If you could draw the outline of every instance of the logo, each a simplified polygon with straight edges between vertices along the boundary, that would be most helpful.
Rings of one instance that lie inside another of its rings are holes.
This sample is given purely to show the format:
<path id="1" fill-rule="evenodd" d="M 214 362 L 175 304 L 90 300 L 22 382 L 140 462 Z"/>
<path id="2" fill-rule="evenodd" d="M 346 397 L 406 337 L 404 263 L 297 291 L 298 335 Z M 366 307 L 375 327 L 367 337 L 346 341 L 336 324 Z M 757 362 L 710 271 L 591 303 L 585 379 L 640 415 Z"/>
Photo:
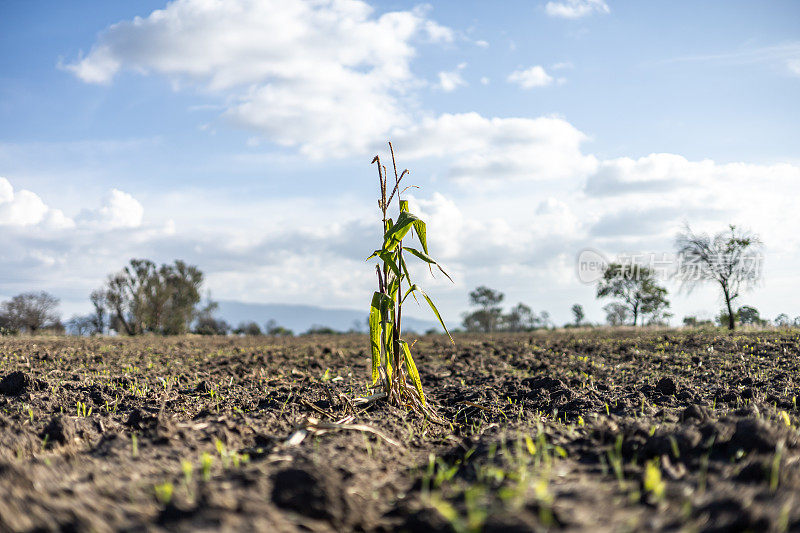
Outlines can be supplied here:
<path id="1" fill-rule="evenodd" d="M 591 284 L 596 282 L 602 278 L 609 262 L 601 251 L 591 248 L 587 248 L 580 251 L 577 257 L 577 261 L 576 266 L 578 279 L 585 284 Z"/>

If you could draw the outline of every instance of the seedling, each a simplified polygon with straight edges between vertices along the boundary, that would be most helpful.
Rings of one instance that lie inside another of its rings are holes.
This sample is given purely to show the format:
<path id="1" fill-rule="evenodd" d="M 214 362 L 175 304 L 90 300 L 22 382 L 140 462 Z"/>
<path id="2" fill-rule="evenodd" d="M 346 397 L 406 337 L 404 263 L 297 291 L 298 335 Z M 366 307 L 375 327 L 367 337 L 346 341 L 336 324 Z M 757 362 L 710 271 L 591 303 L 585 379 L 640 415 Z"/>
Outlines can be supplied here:
<path id="1" fill-rule="evenodd" d="M 207 452 L 203 452 L 201 456 L 201 464 L 202 476 L 204 481 L 209 481 L 211 477 L 211 468 L 213 464 L 213 456 Z"/>
<path id="2" fill-rule="evenodd" d="M 165 483 L 154 486 L 154 490 L 156 497 L 160 503 L 164 505 L 168 505 L 172 499 L 172 497 L 174 490 L 173 484 L 169 482 L 165 482 Z"/>
<path id="3" fill-rule="evenodd" d="M 390 192 L 387 186 L 389 173 L 377 155 L 372 161 L 378 168 L 380 191 L 378 205 L 382 215 L 383 245 L 367 259 L 377 258 L 380 262 L 376 266 L 378 289 L 373 295 L 369 315 L 369 324 L 371 344 L 371 375 L 373 388 L 382 389 L 380 393 L 391 404 L 411 409 L 438 418 L 426 403 L 419 374 L 408 344 L 402 337 L 402 305 L 409 295 L 416 300 L 418 293 L 426 301 L 446 333 L 450 335 L 434 303 L 424 291 L 412 281 L 404 256 L 404 251 L 425 262 L 431 270 L 434 265 L 447 277 L 452 280 L 437 262 L 429 256 L 425 223 L 409 211 L 408 201 L 401 198 L 402 194 L 408 188 L 400 189 L 402 179 L 409 173 L 407 169 L 398 174 L 393 147 L 389 142 L 394 178 L 394 185 Z M 410 233 L 417 237 L 422 250 L 403 245 L 403 239 Z M 398 211 L 395 221 L 389 215 L 390 206 L 396 195 Z M 410 378 L 413 387 L 406 381 Z"/>
<path id="4" fill-rule="evenodd" d="M 664 496 L 666 485 L 662 478 L 660 467 L 657 460 L 653 460 L 646 463 L 643 483 L 643 487 L 646 493 L 651 494 L 655 501 L 661 501 Z"/>

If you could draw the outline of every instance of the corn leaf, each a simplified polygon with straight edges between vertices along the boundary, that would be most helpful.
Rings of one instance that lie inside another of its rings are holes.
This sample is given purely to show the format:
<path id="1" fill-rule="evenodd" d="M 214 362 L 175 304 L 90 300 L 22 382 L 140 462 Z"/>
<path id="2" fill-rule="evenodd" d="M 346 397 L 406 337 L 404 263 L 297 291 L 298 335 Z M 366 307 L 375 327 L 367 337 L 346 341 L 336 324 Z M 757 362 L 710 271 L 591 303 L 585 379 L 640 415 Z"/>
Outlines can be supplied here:
<path id="1" fill-rule="evenodd" d="M 454 341 L 442 319 L 438 310 L 433 302 L 430 298 L 425 292 L 418 288 L 414 289 L 421 293 L 429 305 L 442 326 L 453 344 L 454 344 Z"/>
<path id="2" fill-rule="evenodd" d="M 408 201 L 406 200 L 400 200 L 400 211 L 403 212 L 408 212 Z"/>
<path id="3" fill-rule="evenodd" d="M 391 251 L 395 249 L 399 243 L 412 227 L 414 221 L 419 220 L 416 216 L 406 211 L 399 213 L 397 222 L 388 229 L 384 236 L 384 250 Z"/>
<path id="4" fill-rule="evenodd" d="M 381 310 L 382 304 L 382 298 L 384 295 L 379 292 L 375 292 L 372 299 L 369 315 L 369 324 L 371 344 L 371 370 L 372 384 L 374 385 L 378 380 L 381 355 L 381 322 L 382 314 Z"/>
<path id="5" fill-rule="evenodd" d="M 428 250 L 426 234 L 426 223 L 420 219 L 417 219 L 413 224 L 414 230 L 419 240 L 425 254 L 429 254 Z"/>
<path id="6" fill-rule="evenodd" d="M 423 405 L 425 404 L 425 397 L 422 388 L 421 380 L 417 369 L 410 352 L 407 342 L 400 340 L 404 354 L 405 362 L 409 374 L 414 384 L 414 386 Z"/>
<path id="7" fill-rule="evenodd" d="M 384 336 L 384 355 L 385 359 L 384 363 L 386 370 L 387 375 L 391 380 L 392 374 L 392 359 L 391 355 L 393 350 L 391 346 L 392 344 L 392 336 L 393 324 L 390 322 L 385 323 Z"/>
<path id="8" fill-rule="evenodd" d="M 452 282 L 453 281 L 450 277 L 439 264 L 425 253 L 419 251 L 411 247 L 403 246 L 403 250 L 407 251 L 429 264 L 436 265 L 439 270 Z"/>

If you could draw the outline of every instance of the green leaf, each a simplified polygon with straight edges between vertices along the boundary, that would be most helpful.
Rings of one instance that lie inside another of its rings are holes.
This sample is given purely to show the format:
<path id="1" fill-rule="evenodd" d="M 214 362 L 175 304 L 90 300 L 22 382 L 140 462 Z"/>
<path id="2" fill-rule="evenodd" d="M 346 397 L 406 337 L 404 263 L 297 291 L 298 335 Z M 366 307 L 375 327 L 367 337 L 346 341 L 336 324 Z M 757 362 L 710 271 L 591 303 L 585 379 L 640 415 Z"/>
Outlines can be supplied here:
<path id="1" fill-rule="evenodd" d="M 392 369 L 392 355 L 393 351 L 392 346 L 392 337 L 393 325 L 390 321 L 385 324 L 384 334 L 384 352 L 385 360 L 384 362 L 388 379 L 391 379 L 393 370 Z"/>
<path id="2" fill-rule="evenodd" d="M 419 220 L 416 216 L 406 211 L 399 213 L 397 222 L 388 229 L 384 236 L 384 250 L 389 251 L 394 250 L 411 228 L 415 220 Z"/>
<path id="3" fill-rule="evenodd" d="M 404 258 L 403 259 L 402 254 L 399 255 L 401 262 L 401 267 L 403 271 L 405 277 L 409 284 L 409 285 L 413 285 L 407 265 Z"/>
<path id="4" fill-rule="evenodd" d="M 420 219 L 417 219 L 413 224 L 414 230 L 419 240 L 425 254 L 429 254 L 428 249 L 426 235 L 426 223 Z"/>
<path id="5" fill-rule="evenodd" d="M 453 282 L 452 278 L 449 276 L 439 264 L 425 253 L 419 251 L 411 247 L 403 246 L 403 250 L 408 251 L 420 259 L 430 264 L 436 265 L 439 270 L 452 282 Z"/>
<path id="6" fill-rule="evenodd" d="M 403 212 L 408 212 L 408 201 L 406 200 L 400 200 L 400 211 Z"/>
<path id="7" fill-rule="evenodd" d="M 369 324 L 371 344 L 371 355 L 372 383 L 373 385 L 378 381 L 381 353 L 381 336 L 382 326 L 381 328 L 382 314 L 381 310 L 382 304 L 382 298 L 385 296 L 379 292 L 375 292 L 372 299 L 369 315 Z"/>
<path id="8" fill-rule="evenodd" d="M 381 250 L 378 255 L 383 262 L 392 270 L 396 277 L 401 277 L 401 273 L 399 268 L 394 259 L 392 254 L 388 252 Z"/>
<path id="9" fill-rule="evenodd" d="M 438 310 L 433 302 L 430 298 L 425 292 L 418 288 L 416 290 L 420 292 L 423 296 L 431 308 L 453 344 L 454 344 L 454 341 L 442 319 Z"/>
<path id="10" fill-rule="evenodd" d="M 422 388 L 421 380 L 418 371 L 411 355 L 409 347 L 406 341 L 400 341 L 404 353 L 405 363 L 409 374 L 414 384 L 414 386 L 423 405 L 425 404 L 425 397 Z"/>

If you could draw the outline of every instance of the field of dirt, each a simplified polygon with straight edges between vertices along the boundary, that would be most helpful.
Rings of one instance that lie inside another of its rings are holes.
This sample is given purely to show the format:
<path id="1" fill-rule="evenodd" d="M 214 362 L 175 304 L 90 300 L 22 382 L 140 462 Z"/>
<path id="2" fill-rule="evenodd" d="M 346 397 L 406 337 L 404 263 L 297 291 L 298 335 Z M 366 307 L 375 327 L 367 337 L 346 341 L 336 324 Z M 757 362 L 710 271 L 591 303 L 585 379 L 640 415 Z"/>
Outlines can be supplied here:
<path id="1" fill-rule="evenodd" d="M 796 399 L 800 394 L 800 331 L 729 333 L 720 332 L 576 330 L 488 336 L 457 336 L 455 346 L 442 336 L 424 336 L 412 347 L 429 401 L 448 423 L 438 424 L 379 402 L 361 408 L 354 399 L 367 395 L 368 341 L 363 336 L 133 339 L 0 338 L 0 531 L 219 530 L 278 531 L 511 531 L 578 530 L 788 531 L 800 529 L 800 416 Z"/>

